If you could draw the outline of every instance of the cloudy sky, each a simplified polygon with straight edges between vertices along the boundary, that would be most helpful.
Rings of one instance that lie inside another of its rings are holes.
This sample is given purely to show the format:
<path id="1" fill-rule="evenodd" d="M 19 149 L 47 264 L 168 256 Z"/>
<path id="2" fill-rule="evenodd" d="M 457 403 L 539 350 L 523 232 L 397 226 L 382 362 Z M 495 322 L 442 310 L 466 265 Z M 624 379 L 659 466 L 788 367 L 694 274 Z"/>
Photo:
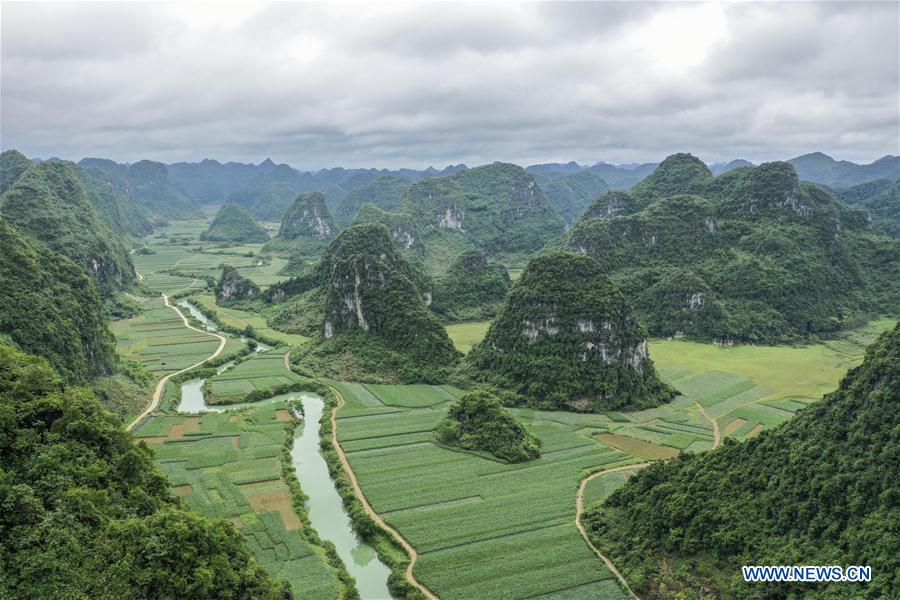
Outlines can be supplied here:
<path id="1" fill-rule="evenodd" d="M 420 167 L 453 163 L 576 161 L 654 162 L 675 151 L 689 151 L 710 162 L 740 157 L 756 161 L 787 158 L 818 149 L 839 158 L 865 162 L 900 151 L 900 4 L 821 2 L 689 4 L 592 3 L 364 4 L 63 4 L 3 2 L 0 12 L 2 26 L 0 144 L 38 158 L 100 156 L 127 162 L 147 158 L 168 162 L 211 158 L 257 162 L 266 157 L 307 169 L 335 166 Z"/>

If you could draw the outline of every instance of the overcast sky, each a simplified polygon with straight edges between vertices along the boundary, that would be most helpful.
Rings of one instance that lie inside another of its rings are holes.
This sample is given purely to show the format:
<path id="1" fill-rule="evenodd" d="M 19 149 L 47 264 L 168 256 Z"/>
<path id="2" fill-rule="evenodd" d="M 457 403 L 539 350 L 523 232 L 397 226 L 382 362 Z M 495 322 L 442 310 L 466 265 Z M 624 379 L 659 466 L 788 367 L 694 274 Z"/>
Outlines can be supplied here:
<path id="1" fill-rule="evenodd" d="M 0 145 L 40 158 L 99 156 L 130 162 L 145 158 L 170 162 L 206 158 L 259 162 L 266 157 L 307 170 L 329 166 L 421 167 L 462 162 L 472 165 L 501 160 L 522 164 L 574 160 L 584 163 L 658 161 L 672 152 L 688 151 L 710 162 L 742 157 L 758 162 L 820 150 L 837 158 L 865 162 L 900 151 L 900 3 L 820 2 L 704 4 L 573 3 L 381 4 L 64 4 L 4 2 L 0 8 L 2 39 Z"/>

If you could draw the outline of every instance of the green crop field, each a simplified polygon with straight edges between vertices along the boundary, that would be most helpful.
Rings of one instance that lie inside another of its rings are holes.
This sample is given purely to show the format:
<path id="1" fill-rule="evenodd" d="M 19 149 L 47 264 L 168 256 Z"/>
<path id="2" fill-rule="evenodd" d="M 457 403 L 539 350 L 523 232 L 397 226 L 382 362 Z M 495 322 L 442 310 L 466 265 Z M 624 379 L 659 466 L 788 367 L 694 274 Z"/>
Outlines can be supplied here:
<path id="1" fill-rule="evenodd" d="M 459 323 L 445 326 L 448 335 L 454 344 L 456 349 L 467 354 L 472 347 L 483 339 L 491 322 L 489 321 L 482 321 L 478 322 L 471 322 Z"/>
<path id="2" fill-rule="evenodd" d="M 209 400 L 212 403 L 233 403 L 241 401 L 249 393 L 258 391 L 263 392 L 279 386 L 294 383 L 302 379 L 286 368 L 284 358 L 287 348 L 281 348 L 253 354 L 225 371 L 210 378 L 207 382 L 211 396 Z"/>
<path id="3" fill-rule="evenodd" d="M 325 561 L 323 549 L 308 543 L 301 533 L 302 523 L 293 508 L 289 490 L 281 475 L 280 452 L 285 440 L 287 396 L 247 409 L 225 413 L 206 413 L 200 416 L 165 414 L 152 417 L 135 434 L 152 446 L 157 462 L 168 477 L 170 484 L 189 506 L 207 516 L 227 519 L 239 529 L 251 551 L 266 570 L 275 577 L 290 581 L 294 597 L 314 600 L 337 597 L 338 588 L 334 571 Z"/>
<path id="4" fill-rule="evenodd" d="M 592 420 L 608 422 L 605 417 L 576 415 L 567 423 L 541 418 L 540 413 L 519 412 L 543 443 L 543 457 L 532 463 L 510 465 L 437 446 L 431 440 L 431 430 L 444 415 L 454 393 L 438 386 L 373 386 L 332 382 L 348 403 L 338 414 L 338 436 L 372 506 L 416 547 L 420 555 L 415 574 L 442 598 L 505 598 L 546 597 L 611 598 L 624 597 L 614 579 L 583 541 L 574 525 L 575 494 L 580 478 L 592 470 L 634 461 L 633 457 L 601 444 L 580 431 Z"/>
<path id="5" fill-rule="evenodd" d="M 190 301 L 196 304 L 201 310 L 215 312 L 224 325 L 240 329 L 244 329 L 249 325 L 258 333 L 270 338 L 277 339 L 290 346 L 296 346 L 308 342 L 310 338 L 301 335 L 282 332 L 269 327 L 265 318 L 255 313 L 220 306 L 216 305 L 214 296 L 207 294 L 199 294 L 191 297 Z"/>

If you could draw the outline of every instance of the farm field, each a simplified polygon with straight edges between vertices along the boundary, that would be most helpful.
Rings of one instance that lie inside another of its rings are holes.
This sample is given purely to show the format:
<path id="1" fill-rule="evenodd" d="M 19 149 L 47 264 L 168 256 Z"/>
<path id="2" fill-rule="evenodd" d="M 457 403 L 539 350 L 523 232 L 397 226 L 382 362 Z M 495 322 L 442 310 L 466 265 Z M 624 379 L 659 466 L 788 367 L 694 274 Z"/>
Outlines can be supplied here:
<path id="1" fill-rule="evenodd" d="M 366 385 L 331 382 L 348 404 L 338 412 L 338 437 L 370 502 L 389 524 L 398 529 L 419 552 L 415 575 L 441 598 L 610 598 L 625 597 L 612 575 L 587 547 L 574 526 L 575 494 L 580 479 L 589 471 L 638 461 L 631 456 L 602 444 L 580 432 L 585 424 L 577 418 L 568 424 L 534 415 L 528 426 L 542 440 L 544 456 L 535 462 L 515 466 L 440 447 L 431 441 L 431 431 L 459 391 L 437 386 L 414 386 Z"/>
<path id="2" fill-rule="evenodd" d="M 325 561 L 323 549 L 308 542 L 303 535 L 301 522 L 293 508 L 289 489 L 281 475 L 280 453 L 284 443 L 289 419 L 287 395 L 252 408 L 222 413 L 206 413 L 194 416 L 161 413 L 151 418 L 136 432 L 136 436 L 152 446 L 157 464 L 166 474 L 173 489 L 192 508 L 207 516 L 227 519 L 239 529 L 251 551 L 263 567 L 276 578 L 289 581 L 295 597 L 312 600 L 338 597 L 338 585 L 334 571 Z"/>
<path id="3" fill-rule="evenodd" d="M 243 329 L 249 325 L 257 332 L 271 338 L 277 339 L 290 346 L 296 346 L 308 342 L 310 338 L 301 335 L 282 332 L 269 327 L 265 318 L 259 314 L 216 305 L 214 297 L 209 294 L 198 294 L 188 299 L 204 311 L 214 311 L 222 322 L 227 326 Z"/>
<path id="4" fill-rule="evenodd" d="M 481 341 L 484 337 L 490 324 L 490 321 L 481 321 L 477 322 L 469 322 L 452 324 L 445 327 L 447 333 L 457 350 L 467 354 L 475 344 Z"/>
<path id="5" fill-rule="evenodd" d="M 278 386 L 294 383 L 303 380 L 285 367 L 284 357 L 288 348 L 280 348 L 252 354 L 247 359 L 243 360 L 230 368 L 208 379 L 206 384 L 209 388 L 209 396 L 208 401 L 212 404 L 230 404 L 243 401 L 246 395 L 255 392 L 264 392 Z"/>

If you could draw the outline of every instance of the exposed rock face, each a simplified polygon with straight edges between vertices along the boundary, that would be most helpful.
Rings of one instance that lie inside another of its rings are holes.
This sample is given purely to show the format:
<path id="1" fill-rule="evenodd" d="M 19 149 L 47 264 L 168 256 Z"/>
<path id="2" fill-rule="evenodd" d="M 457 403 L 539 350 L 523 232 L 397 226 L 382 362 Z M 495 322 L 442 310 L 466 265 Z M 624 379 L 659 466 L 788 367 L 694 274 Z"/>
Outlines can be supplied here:
<path id="1" fill-rule="evenodd" d="M 631 214 L 637 210 L 637 204 L 627 193 L 620 191 L 609 191 L 596 198 L 590 206 L 586 209 L 581 218 L 583 219 L 594 218 L 609 218 Z"/>
<path id="2" fill-rule="evenodd" d="M 327 207 L 324 195 L 318 192 L 302 193 L 284 215 L 278 237 L 284 240 L 293 240 L 299 238 L 310 238 L 321 241 L 328 241 L 336 237 L 337 231 L 330 213 Z"/>
<path id="3" fill-rule="evenodd" d="M 225 266 L 219 281 L 215 288 L 216 303 L 222 305 L 228 305 L 243 300 L 254 299 L 260 295 L 260 290 L 258 286 L 250 280 L 240 275 L 234 267 L 230 266 Z"/>
<path id="4" fill-rule="evenodd" d="M 469 355 L 472 365 L 487 373 L 485 378 L 511 387 L 537 404 L 565 408 L 584 403 L 592 410 L 655 406 L 671 398 L 673 393 L 659 381 L 649 357 L 646 337 L 621 293 L 593 259 L 566 252 L 561 252 L 534 258 L 508 294 L 505 305 L 484 339 Z"/>
<path id="5" fill-rule="evenodd" d="M 200 240 L 245 243 L 264 242 L 268 241 L 269 237 L 265 230 L 239 205 L 232 203 L 222 207 L 209 228 L 200 235 Z"/>
<path id="6" fill-rule="evenodd" d="M 389 229 L 397 245 L 405 250 L 416 249 L 421 250 L 420 236 L 410 215 L 405 213 L 388 212 L 370 203 L 366 203 L 359 210 L 353 220 L 353 226 L 368 223 L 380 223 Z"/>

